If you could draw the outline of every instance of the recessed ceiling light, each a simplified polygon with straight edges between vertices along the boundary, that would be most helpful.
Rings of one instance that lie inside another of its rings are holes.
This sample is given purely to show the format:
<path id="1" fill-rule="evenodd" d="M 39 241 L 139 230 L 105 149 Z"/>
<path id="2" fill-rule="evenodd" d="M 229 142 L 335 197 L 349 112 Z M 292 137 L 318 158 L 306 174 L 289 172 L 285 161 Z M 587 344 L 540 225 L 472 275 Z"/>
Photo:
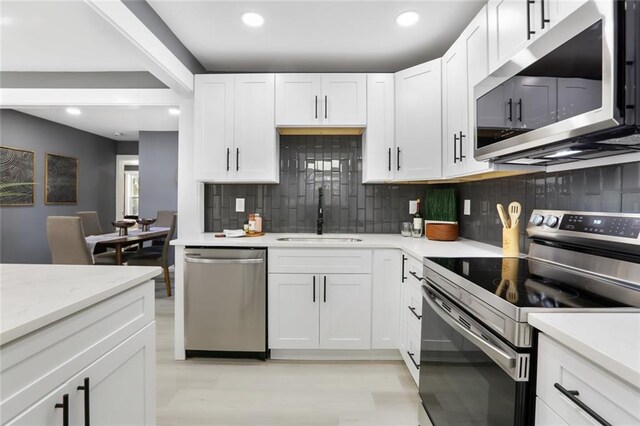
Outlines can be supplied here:
<path id="1" fill-rule="evenodd" d="M 407 27 L 411 26 L 415 24 L 419 21 L 419 14 L 414 11 L 406 11 L 399 14 L 396 18 L 397 24 L 403 27 Z"/>
<path id="2" fill-rule="evenodd" d="M 123 136 L 123 133 L 121 132 L 115 132 L 114 135 L 115 137 L 119 137 Z"/>
<path id="3" fill-rule="evenodd" d="M 81 110 L 77 108 L 73 107 L 68 107 L 67 109 L 66 107 L 66 112 L 71 115 L 76 115 L 76 116 L 81 114 Z"/>
<path id="4" fill-rule="evenodd" d="M 259 27 L 263 25 L 264 23 L 264 19 L 260 14 L 252 12 L 247 12 L 242 15 L 242 20 L 247 26 L 254 27 Z"/>
<path id="5" fill-rule="evenodd" d="M 180 110 L 177 108 L 169 108 L 168 112 L 169 112 L 170 115 L 176 116 L 180 115 Z"/>

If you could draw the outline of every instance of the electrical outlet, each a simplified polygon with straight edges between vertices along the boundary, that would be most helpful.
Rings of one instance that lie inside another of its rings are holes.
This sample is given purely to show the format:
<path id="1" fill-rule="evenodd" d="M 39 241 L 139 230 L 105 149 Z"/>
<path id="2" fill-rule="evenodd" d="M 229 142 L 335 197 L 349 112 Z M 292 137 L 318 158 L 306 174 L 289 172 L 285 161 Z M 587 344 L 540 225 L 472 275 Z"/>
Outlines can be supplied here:
<path id="1" fill-rule="evenodd" d="M 409 214 L 412 215 L 416 213 L 417 209 L 417 200 L 410 200 L 409 203 Z"/>
<path id="2" fill-rule="evenodd" d="M 235 207 L 236 212 L 244 212 L 245 210 L 245 199 L 243 198 L 236 198 L 236 209 Z"/>
<path id="3" fill-rule="evenodd" d="M 464 202 L 464 215 L 470 215 L 471 213 L 471 206 L 470 201 L 469 199 L 465 199 Z"/>

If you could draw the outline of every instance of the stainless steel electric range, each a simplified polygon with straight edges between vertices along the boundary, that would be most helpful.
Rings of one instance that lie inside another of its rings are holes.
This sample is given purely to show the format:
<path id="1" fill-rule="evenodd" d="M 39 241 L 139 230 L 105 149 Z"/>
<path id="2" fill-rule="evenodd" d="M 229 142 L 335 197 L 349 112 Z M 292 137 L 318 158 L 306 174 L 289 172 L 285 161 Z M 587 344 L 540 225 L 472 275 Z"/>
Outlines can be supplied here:
<path id="1" fill-rule="evenodd" d="M 535 381 L 537 332 L 527 323 L 527 314 L 535 312 L 640 312 L 640 214 L 603 213 L 535 210 L 525 230 L 532 240 L 528 255 L 517 258 L 424 258 L 423 304 L 419 391 L 422 403 L 433 425 L 532 425 L 534 421 Z"/>

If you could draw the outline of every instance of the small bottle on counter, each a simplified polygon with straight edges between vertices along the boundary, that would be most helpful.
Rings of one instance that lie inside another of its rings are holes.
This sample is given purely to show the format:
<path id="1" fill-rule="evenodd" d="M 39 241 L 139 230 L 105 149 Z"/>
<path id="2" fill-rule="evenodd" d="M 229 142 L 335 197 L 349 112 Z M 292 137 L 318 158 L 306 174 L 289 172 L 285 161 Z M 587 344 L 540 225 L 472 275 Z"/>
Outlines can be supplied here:
<path id="1" fill-rule="evenodd" d="M 257 233 L 261 233 L 262 231 L 262 219 L 259 213 L 255 213 L 254 215 L 255 225 L 255 230 Z"/>
<path id="2" fill-rule="evenodd" d="M 248 220 L 245 220 L 244 224 L 243 225 L 243 230 L 245 233 L 249 231 L 249 224 Z"/>
<path id="3" fill-rule="evenodd" d="M 250 214 L 249 217 L 249 232 L 255 232 L 256 228 L 255 214 Z"/>

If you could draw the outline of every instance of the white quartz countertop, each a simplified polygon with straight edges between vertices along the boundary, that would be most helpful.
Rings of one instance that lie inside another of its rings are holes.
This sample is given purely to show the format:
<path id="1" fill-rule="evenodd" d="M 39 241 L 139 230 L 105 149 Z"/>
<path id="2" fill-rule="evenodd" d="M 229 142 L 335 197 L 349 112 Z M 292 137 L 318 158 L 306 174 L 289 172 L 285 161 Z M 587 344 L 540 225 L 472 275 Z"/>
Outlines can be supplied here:
<path id="1" fill-rule="evenodd" d="M 532 326 L 620 378 L 640 389 L 640 313 L 536 313 L 528 315 L 528 321 Z"/>
<path id="2" fill-rule="evenodd" d="M 455 257 L 502 257 L 502 248 L 470 240 L 461 239 L 451 242 L 431 241 L 425 238 L 404 237 L 398 234 L 323 234 L 324 238 L 348 237 L 362 239 L 358 242 L 342 242 L 330 240 L 309 242 L 301 241 L 278 241 L 279 238 L 293 237 L 297 238 L 312 237 L 318 237 L 317 235 L 300 233 L 293 234 L 277 233 L 269 233 L 261 237 L 216 238 L 213 233 L 203 233 L 191 238 L 180 238 L 171 242 L 172 245 L 183 246 L 255 247 L 282 248 L 395 248 L 403 250 L 413 257 L 420 259 L 426 256 Z"/>
<path id="3" fill-rule="evenodd" d="M 161 271 L 159 267 L 128 266 L 65 265 L 0 264 L 0 346 L 117 294 L 159 275 Z"/>

